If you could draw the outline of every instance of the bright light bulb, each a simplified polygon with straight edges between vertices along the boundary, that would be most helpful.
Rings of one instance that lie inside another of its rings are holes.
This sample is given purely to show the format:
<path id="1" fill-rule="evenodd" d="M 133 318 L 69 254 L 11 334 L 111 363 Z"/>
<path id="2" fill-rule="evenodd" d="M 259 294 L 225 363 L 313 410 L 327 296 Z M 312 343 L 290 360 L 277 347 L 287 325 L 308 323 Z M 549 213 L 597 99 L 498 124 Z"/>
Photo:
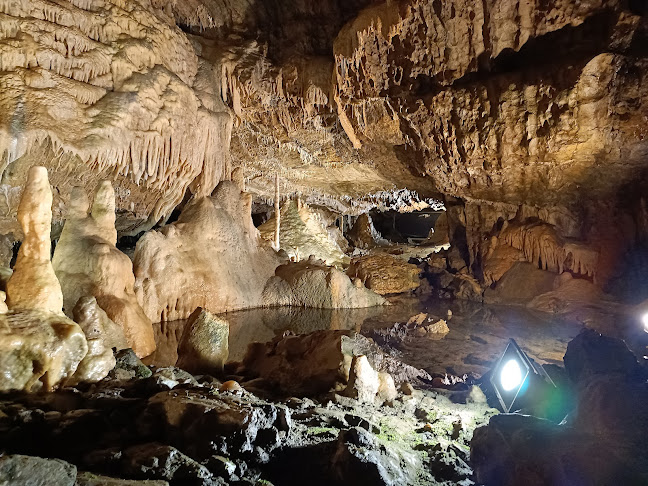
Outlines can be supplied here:
<path id="1" fill-rule="evenodd" d="M 510 359 L 503 367 L 500 375 L 500 379 L 502 388 L 506 391 L 510 391 L 514 389 L 520 385 L 522 380 L 522 371 L 518 362 L 514 359 Z"/>
<path id="2" fill-rule="evenodd" d="M 644 327 L 644 331 L 648 333 L 648 313 L 647 313 L 643 315 L 642 320 Z"/>

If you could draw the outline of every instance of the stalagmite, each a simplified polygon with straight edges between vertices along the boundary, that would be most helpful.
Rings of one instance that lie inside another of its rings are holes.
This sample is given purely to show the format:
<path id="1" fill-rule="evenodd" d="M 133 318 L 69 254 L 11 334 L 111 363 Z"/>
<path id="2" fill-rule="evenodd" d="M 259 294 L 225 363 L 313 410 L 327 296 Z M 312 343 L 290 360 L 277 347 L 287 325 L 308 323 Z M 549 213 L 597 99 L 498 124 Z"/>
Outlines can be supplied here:
<path id="1" fill-rule="evenodd" d="M 25 234 L 12 275 L 7 284 L 7 304 L 11 310 L 39 310 L 62 315 L 63 299 L 60 285 L 50 261 L 51 247 L 50 235 L 52 216 L 52 194 L 48 179 L 47 170 L 43 167 L 31 167 L 18 211 L 18 219 Z"/>
<path id="2" fill-rule="evenodd" d="M 151 321 L 147 318 L 138 302 L 134 292 L 135 281 L 131 260 L 116 248 L 117 234 L 115 227 L 115 193 L 109 181 L 103 181 L 97 186 L 92 207 L 88 215 L 89 202 L 84 190 L 76 187 L 72 192 L 67 219 L 53 257 L 53 265 L 63 290 L 65 312 L 70 316 L 81 297 L 93 296 L 110 319 L 122 327 L 128 343 L 139 357 L 147 356 L 155 350 L 154 336 Z"/>
<path id="3" fill-rule="evenodd" d="M 188 318 L 196 308 L 201 307 L 214 313 L 261 306 L 263 287 L 281 261 L 270 247 L 261 239 L 253 223 L 250 211 L 251 195 L 242 192 L 234 181 L 222 181 L 211 197 L 193 199 L 183 210 L 177 222 L 148 233 L 138 242 L 134 257 L 137 295 L 148 317 L 155 322 Z"/>
<path id="4" fill-rule="evenodd" d="M 290 257 L 296 260 L 307 258 L 312 255 L 328 264 L 342 266 L 350 261 L 336 241 L 332 238 L 320 216 L 306 205 L 302 205 L 300 210 L 295 200 L 287 200 L 280 211 L 274 214 L 279 214 L 281 229 L 280 248 L 288 253 Z M 274 239 L 277 234 L 277 220 L 274 216 L 259 227 L 261 237 L 276 244 Z"/>

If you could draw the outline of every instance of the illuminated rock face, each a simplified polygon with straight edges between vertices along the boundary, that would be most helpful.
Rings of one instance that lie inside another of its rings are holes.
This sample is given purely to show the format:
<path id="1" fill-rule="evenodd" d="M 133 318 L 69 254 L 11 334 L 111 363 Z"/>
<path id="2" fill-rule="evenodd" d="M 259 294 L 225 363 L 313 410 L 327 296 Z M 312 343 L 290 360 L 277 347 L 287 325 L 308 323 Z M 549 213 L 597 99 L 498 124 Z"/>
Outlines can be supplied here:
<path id="1" fill-rule="evenodd" d="M 52 390 L 71 377 L 88 351 L 88 347 L 84 333 L 78 325 L 62 315 L 36 310 L 21 311 L 0 315 L 0 391 L 23 390 L 29 392 L 38 390 L 42 387 L 46 390 Z"/>
<path id="2" fill-rule="evenodd" d="M 286 305 L 301 307 L 334 309 L 355 308 L 363 308 L 383 305 L 387 302 L 379 295 L 372 290 L 368 289 L 361 283 L 357 285 L 345 274 L 334 267 L 330 267 L 315 259 L 311 258 L 297 263 L 289 263 L 278 267 L 273 278 L 269 280 L 263 292 L 263 305 L 268 306 Z"/>
<path id="3" fill-rule="evenodd" d="M 143 357 L 152 353 L 156 349 L 152 325 L 139 304 L 134 291 L 135 279 L 131 260 L 115 247 L 117 236 L 115 228 L 115 202 L 114 191 L 109 181 L 103 181 L 96 189 L 91 210 L 87 196 L 82 188 L 76 188 L 72 192 L 72 197 L 67 219 L 53 257 L 53 266 L 63 290 L 65 312 L 71 317 L 79 299 L 85 296 L 95 297 L 99 306 L 103 309 L 109 318 L 122 327 L 128 343 L 138 356 Z"/>
<path id="4" fill-rule="evenodd" d="M 12 275 L 7 284 L 8 305 L 10 309 L 19 310 L 37 310 L 62 315 L 63 299 L 59 282 L 54 272 L 50 259 L 51 249 L 50 232 L 52 217 L 52 194 L 48 180 L 47 171 L 44 167 L 33 167 L 29 172 L 28 179 L 22 195 L 18 213 L 18 219 L 23 230 L 24 238 Z"/>
<path id="5" fill-rule="evenodd" d="M 13 166 L 4 191 L 21 184 L 23 171 L 39 159 L 49 168 L 56 168 L 52 183 L 60 190 L 56 203 L 68 200 L 72 181 L 83 181 L 90 191 L 99 180 L 112 178 L 119 188 L 118 206 L 132 213 L 124 224 L 131 229 L 150 226 L 171 212 L 190 184 L 194 193 L 208 195 L 229 169 L 228 149 L 231 118 L 219 97 L 213 95 L 208 86 L 220 84 L 215 73 L 200 60 L 187 36 L 177 28 L 172 18 L 146 1 L 95 0 L 88 2 L 70 1 L 21 0 L 2 4 L 0 63 L 2 67 L 0 78 L 0 151 Z"/>

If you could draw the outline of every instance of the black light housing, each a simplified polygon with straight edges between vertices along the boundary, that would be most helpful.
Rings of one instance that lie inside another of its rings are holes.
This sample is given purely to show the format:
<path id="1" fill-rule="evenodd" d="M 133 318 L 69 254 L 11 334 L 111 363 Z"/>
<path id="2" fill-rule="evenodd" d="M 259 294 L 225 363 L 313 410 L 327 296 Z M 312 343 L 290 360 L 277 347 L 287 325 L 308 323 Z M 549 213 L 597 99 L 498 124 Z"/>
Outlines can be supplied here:
<path id="1" fill-rule="evenodd" d="M 509 414 L 511 410 L 518 410 L 528 408 L 532 409 L 546 401 L 551 393 L 551 389 L 555 390 L 556 386 L 543 367 L 532 360 L 522 351 L 514 339 L 510 339 L 508 345 L 492 371 L 490 382 L 504 411 Z"/>

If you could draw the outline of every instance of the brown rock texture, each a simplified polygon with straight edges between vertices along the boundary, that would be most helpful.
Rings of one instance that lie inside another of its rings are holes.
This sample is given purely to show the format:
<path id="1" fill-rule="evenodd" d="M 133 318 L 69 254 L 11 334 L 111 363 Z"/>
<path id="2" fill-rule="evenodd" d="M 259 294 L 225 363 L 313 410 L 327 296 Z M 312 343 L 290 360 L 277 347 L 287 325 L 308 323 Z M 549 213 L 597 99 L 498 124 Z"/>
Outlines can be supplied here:
<path id="1" fill-rule="evenodd" d="M 370 289 L 382 295 L 407 292 L 415 289 L 419 287 L 421 281 L 419 277 L 420 273 L 420 269 L 416 266 L 394 256 L 386 254 L 375 254 L 354 258 L 346 273 L 352 278 L 358 278 Z"/>

